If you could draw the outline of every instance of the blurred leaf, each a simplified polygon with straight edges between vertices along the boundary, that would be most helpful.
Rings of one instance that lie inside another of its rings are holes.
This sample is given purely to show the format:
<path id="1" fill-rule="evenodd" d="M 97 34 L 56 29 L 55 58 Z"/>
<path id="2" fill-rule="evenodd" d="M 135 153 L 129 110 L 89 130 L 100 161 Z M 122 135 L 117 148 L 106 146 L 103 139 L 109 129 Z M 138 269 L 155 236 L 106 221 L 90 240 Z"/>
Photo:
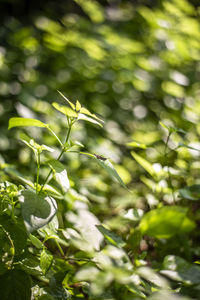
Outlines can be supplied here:
<path id="1" fill-rule="evenodd" d="M 146 160 L 142 157 L 135 153 L 136 152 L 131 151 L 131 154 L 138 163 L 153 177 L 155 176 L 155 171 L 152 165 Z"/>
<path id="2" fill-rule="evenodd" d="M 81 107 L 80 112 L 85 115 L 87 115 L 102 122 L 104 122 L 94 114 L 93 114 L 87 109 L 83 107 Z"/>
<path id="3" fill-rule="evenodd" d="M 102 127 L 102 124 L 96 120 L 85 115 L 86 114 L 79 113 L 78 116 L 78 120 L 84 120 L 94 124 L 100 125 L 98 126 Z"/>
<path id="4" fill-rule="evenodd" d="M 48 124 L 46 124 L 38 120 L 29 118 L 25 118 L 15 117 L 16 118 L 11 118 L 9 121 L 9 125 L 8 129 L 10 129 L 14 127 L 21 127 L 21 126 L 25 127 L 29 126 L 44 127 L 48 127 Z"/>
<path id="5" fill-rule="evenodd" d="M 189 209 L 179 206 L 165 206 L 160 208 L 152 210 L 144 215 L 140 223 L 140 228 L 142 233 L 158 238 L 169 238 L 174 235 L 181 233 L 185 233 L 189 232 L 195 228 L 195 223 L 187 217 L 187 210 Z"/>
<path id="6" fill-rule="evenodd" d="M 144 144 L 142 144 L 135 141 L 131 141 L 133 142 L 130 142 L 126 144 L 128 147 L 132 147 L 137 148 L 145 149 L 148 147 Z"/>
<path id="7" fill-rule="evenodd" d="M 122 239 L 122 238 L 115 233 L 109 230 L 102 225 L 96 225 L 96 226 L 98 229 L 103 235 L 107 241 L 115 246 L 120 247 L 120 248 L 125 246 L 126 244 Z"/>
<path id="8" fill-rule="evenodd" d="M 200 267 L 196 265 L 187 262 L 187 261 L 180 257 L 172 255 L 170 255 L 165 257 L 163 264 L 163 270 L 160 272 L 164 275 L 175 281 L 182 282 L 188 285 L 200 284 Z"/>
<path id="9" fill-rule="evenodd" d="M 76 104 L 76 109 L 75 107 L 77 113 L 78 112 L 81 110 L 81 105 L 79 101 L 77 99 Z"/>
<path id="10" fill-rule="evenodd" d="M 200 200 L 200 185 L 191 185 L 193 186 L 189 186 L 179 190 L 179 193 L 181 197 L 189 200 L 195 200 L 193 201 Z"/>

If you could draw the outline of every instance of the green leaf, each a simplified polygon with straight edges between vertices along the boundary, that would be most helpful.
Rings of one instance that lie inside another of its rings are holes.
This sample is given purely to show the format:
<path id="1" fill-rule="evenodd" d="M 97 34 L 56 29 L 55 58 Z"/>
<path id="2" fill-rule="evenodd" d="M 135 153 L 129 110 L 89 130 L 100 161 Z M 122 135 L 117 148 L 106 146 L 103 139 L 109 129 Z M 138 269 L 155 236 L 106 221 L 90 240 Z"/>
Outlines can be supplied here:
<path id="1" fill-rule="evenodd" d="M 96 226 L 98 229 L 103 235 L 107 241 L 113 245 L 121 248 L 125 246 L 126 244 L 120 236 L 119 236 L 115 233 L 109 230 L 102 225 L 96 225 Z"/>
<path id="2" fill-rule="evenodd" d="M 187 262 L 187 261 L 180 257 L 174 255 L 170 255 L 165 257 L 163 264 L 163 269 L 165 269 L 161 271 L 162 274 L 168 277 L 173 280 L 177 281 L 182 282 L 188 285 L 200 284 L 200 267 L 196 265 Z"/>
<path id="3" fill-rule="evenodd" d="M 76 104 L 76 111 L 79 112 L 81 108 L 81 105 L 79 101 L 77 99 Z"/>
<path id="4" fill-rule="evenodd" d="M 39 259 L 35 256 L 27 252 L 25 258 L 19 261 L 20 268 L 28 274 L 30 275 L 37 276 L 42 276 L 43 274 L 41 268 L 40 269 Z"/>
<path id="5" fill-rule="evenodd" d="M 36 194 L 35 191 L 29 190 L 25 190 L 24 192 L 23 190 L 19 199 L 21 206 L 22 214 L 26 228 L 29 233 L 44 226 L 51 221 L 57 210 L 57 206 L 56 202 L 52 197 L 48 196 L 47 197 L 44 193 L 38 194 Z"/>
<path id="6" fill-rule="evenodd" d="M 2 230 L 6 231 L 7 238 L 8 236 L 10 241 L 11 239 L 14 246 L 14 253 L 17 255 L 19 255 L 24 249 L 26 247 L 27 235 L 23 222 L 22 223 L 19 221 L 14 222 L 8 215 L 1 215 L 0 218 L 0 222 L 1 226 L 0 228 L 0 232 L 2 232 Z M 3 230 L 2 228 L 3 226 Z"/>
<path id="7" fill-rule="evenodd" d="M 26 127 L 30 126 L 43 127 L 48 127 L 48 125 L 36 119 L 26 118 L 16 117 L 9 119 L 9 125 L 8 129 L 10 129 L 14 127 Z"/>
<path id="8" fill-rule="evenodd" d="M 158 238 L 168 238 L 179 233 L 187 233 L 195 228 L 195 223 L 187 217 L 187 208 L 182 207 L 178 206 L 165 206 L 160 208 L 152 210 L 144 215 L 140 223 L 140 229 L 142 233 Z"/>
<path id="9" fill-rule="evenodd" d="M 87 115 L 93 118 L 102 122 L 104 121 L 99 118 L 94 114 L 93 114 L 87 109 L 83 107 L 81 107 L 80 112 L 81 113 L 85 115 Z"/>
<path id="10" fill-rule="evenodd" d="M 31 281 L 29 276 L 24 272 L 20 270 L 17 270 L 13 269 L 15 270 L 10 270 L 5 273 L 1 276 L 0 277 L 0 281 L 1 299 L 4 300 L 30 300 L 31 298 Z"/>
<path id="11" fill-rule="evenodd" d="M 66 100 L 73 110 L 75 110 L 75 105 L 70 101 L 59 91 L 57 92 Z"/>
<path id="12" fill-rule="evenodd" d="M 164 289 L 169 289 L 170 287 L 166 279 L 159 274 L 155 272 L 155 271 L 148 267 L 140 267 L 139 269 L 138 267 L 137 273 L 139 276 L 145 279 L 150 282 L 154 285 L 160 287 Z"/>
<path id="13" fill-rule="evenodd" d="M 26 184 L 31 187 L 34 188 L 34 184 L 30 181 L 24 178 L 19 172 L 14 169 L 10 168 L 6 168 L 5 170 L 5 174 L 6 173 L 11 177 L 20 181 L 25 184 Z"/>
<path id="14" fill-rule="evenodd" d="M 32 243 L 36 248 L 41 249 L 43 248 L 43 243 L 35 236 L 31 234 L 30 233 L 29 237 Z"/>
<path id="15" fill-rule="evenodd" d="M 200 185 L 191 185 L 193 186 L 189 186 L 179 190 L 179 193 L 181 197 L 186 199 L 189 200 L 193 200 L 195 201 L 200 200 Z"/>
<path id="16" fill-rule="evenodd" d="M 76 118 L 78 117 L 78 115 L 75 111 L 70 108 L 66 106 L 63 106 L 59 104 L 54 102 L 53 104 L 52 102 L 52 106 L 59 111 L 65 115 L 69 117 Z"/>
<path id="17" fill-rule="evenodd" d="M 78 120 L 84 120 L 94 124 L 100 125 L 98 126 L 103 127 L 101 123 L 94 119 L 85 115 L 86 114 L 79 113 L 78 116 Z"/>
<path id="18" fill-rule="evenodd" d="M 135 141 L 131 141 L 133 142 L 126 143 L 126 146 L 131 147 L 143 149 L 146 149 L 148 147 L 146 145 Z"/>
<path id="19" fill-rule="evenodd" d="M 131 154 L 138 163 L 139 163 L 153 178 L 155 175 L 156 174 L 154 169 L 150 163 L 146 160 L 137 154 L 133 151 L 132 150 Z"/>
<path id="20" fill-rule="evenodd" d="M 123 187 L 127 189 L 127 188 L 123 181 L 117 172 L 112 164 L 108 159 L 104 160 L 102 160 L 98 158 L 95 156 L 93 156 L 93 157 L 98 164 L 106 170 L 111 177 L 116 179 L 118 183 L 122 185 Z"/>
<path id="21" fill-rule="evenodd" d="M 42 270 L 42 271 L 45 275 L 46 273 L 49 269 L 51 265 L 53 260 L 53 256 L 48 252 L 44 249 L 43 249 L 40 256 L 40 266 Z"/>
<path id="22" fill-rule="evenodd" d="M 62 163 L 57 160 L 52 160 L 48 162 L 48 163 L 55 173 L 55 176 L 57 181 L 61 186 L 66 193 L 70 187 L 69 178 L 68 180 L 67 172 L 65 168 Z"/>

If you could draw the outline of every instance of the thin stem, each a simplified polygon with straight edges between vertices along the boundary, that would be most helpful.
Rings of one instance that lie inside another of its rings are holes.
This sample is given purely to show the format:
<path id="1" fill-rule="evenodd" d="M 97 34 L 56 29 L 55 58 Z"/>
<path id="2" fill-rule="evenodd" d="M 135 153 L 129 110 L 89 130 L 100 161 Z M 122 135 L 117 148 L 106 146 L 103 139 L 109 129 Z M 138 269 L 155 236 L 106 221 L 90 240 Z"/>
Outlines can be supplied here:
<path id="1" fill-rule="evenodd" d="M 169 182 L 170 187 L 172 191 L 173 202 L 175 202 L 174 188 L 172 184 L 171 174 L 170 172 L 168 162 L 167 164 L 167 170 Z M 167 149 L 169 140 L 172 133 L 173 132 L 169 132 L 167 138 L 165 146 L 164 155 L 167 162 L 167 154 L 168 156 Z"/>
<path id="2" fill-rule="evenodd" d="M 59 243 L 55 238 L 55 242 L 60 252 L 63 257 L 65 256 L 64 252 Z"/>
<path id="3" fill-rule="evenodd" d="M 53 170 L 51 169 L 48 174 L 40 190 L 41 193 L 44 187 L 47 183 L 49 179 L 50 175 L 51 176 L 53 172 Z M 72 121 L 69 125 L 67 134 L 65 142 L 65 144 L 68 142 L 71 130 L 73 124 Z M 62 150 L 57 159 L 59 161 L 65 151 L 65 148 L 62 149 Z M 63 143 L 62 146 L 63 147 Z"/>
<path id="4" fill-rule="evenodd" d="M 62 143 L 58 137 L 52 129 L 48 126 L 47 129 L 48 127 L 48 129 L 54 136 L 62 147 L 63 147 L 63 144 Z"/>
<path id="5" fill-rule="evenodd" d="M 38 150 L 37 155 L 37 168 L 36 183 L 36 193 L 38 193 L 39 178 L 40 166 L 40 153 Z"/>

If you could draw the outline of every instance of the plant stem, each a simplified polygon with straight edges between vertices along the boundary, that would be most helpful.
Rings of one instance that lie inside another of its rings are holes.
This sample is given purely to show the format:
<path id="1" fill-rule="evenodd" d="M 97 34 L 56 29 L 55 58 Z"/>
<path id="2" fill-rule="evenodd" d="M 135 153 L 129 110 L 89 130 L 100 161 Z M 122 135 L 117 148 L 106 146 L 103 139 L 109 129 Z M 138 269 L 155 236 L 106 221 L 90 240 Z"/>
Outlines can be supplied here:
<path id="1" fill-rule="evenodd" d="M 37 157 L 37 168 L 36 183 L 36 193 L 38 193 L 39 178 L 40 166 L 40 153 L 38 150 Z"/>
<path id="2" fill-rule="evenodd" d="M 169 185 L 172 191 L 173 202 L 175 202 L 174 188 L 172 184 L 171 174 L 170 172 L 168 162 L 167 164 L 167 171 L 168 175 Z M 167 149 L 169 140 L 172 133 L 173 132 L 169 132 L 167 138 L 165 146 L 164 155 L 167 162 L 167 154 L 168 156 Z"/>
<path id="3" fill-rule="evenodd" d="M 49 179 L 49 178 L 53 172 L 53 170 L 51 169 L 48 174 L 40 190 L 41 193 L 44 187 L 47 183 Z M 73 126 L 72 121 L 69 125 L 67 134 L 65 142 L 65 144 L 68 142 L 72 126 L 72 124 Z M 57 159 L 59 161 L 65 151 L 65 148 L 63 148 Z"/>
<path id="4" fill-rule="evenodd" d="M 61 247 L 58 241 L 55 239 L 55 242 L 62 256 L 64 257 L 65 255 L 62 248 Z"/>

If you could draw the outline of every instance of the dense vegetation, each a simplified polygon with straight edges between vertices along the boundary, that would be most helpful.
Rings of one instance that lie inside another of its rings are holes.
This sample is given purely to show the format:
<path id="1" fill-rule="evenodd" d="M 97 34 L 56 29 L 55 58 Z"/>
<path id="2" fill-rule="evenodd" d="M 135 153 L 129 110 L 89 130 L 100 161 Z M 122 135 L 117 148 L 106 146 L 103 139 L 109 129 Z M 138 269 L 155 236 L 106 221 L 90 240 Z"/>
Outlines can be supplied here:
<path id="1" fill-rule="evenodd" d="M 48 1 L 23 18 L 19 18 L 19 9 L 8 16 L 9 9 L 16 6 L 8 1 L 3 25 L 0 29 L 1 44 L 0 49 L 0 123 L 0 283 L 2 300 L 105 299 L 118 299 L 183 300 L 200 298 L 200 258 L 199 233 L 200 215 L 199 206 L 200 194 L 199 160 L 200 154 L 200 83 L 200 25 L 198 20 L 200 9 L 198 2 L 182 0 L 139 1 L 95 1 L 73 0 L 64 7 L 63 0 L 57 5 L 52 1 Z"/>

